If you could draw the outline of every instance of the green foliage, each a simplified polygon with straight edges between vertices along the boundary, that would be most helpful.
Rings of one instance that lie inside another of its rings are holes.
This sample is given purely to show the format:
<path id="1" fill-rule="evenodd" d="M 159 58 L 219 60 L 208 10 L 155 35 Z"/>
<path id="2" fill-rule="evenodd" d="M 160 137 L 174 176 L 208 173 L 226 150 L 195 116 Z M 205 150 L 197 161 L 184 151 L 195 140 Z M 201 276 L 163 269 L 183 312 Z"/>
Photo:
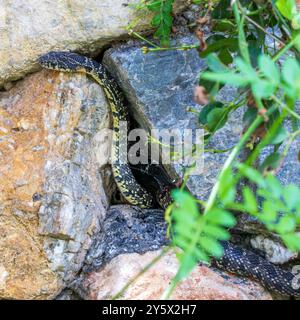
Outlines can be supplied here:
<path id="1" fill-rule="evenodd" d="M 282 15 L 286 18 L 290 20 L 292 20 L 294 16 L 297 12 L 295 0 L 277 0 L 276 3 L 276 5 Z"/>
<path id="2" fill-rule="evenodd" d="M 146 3 L 147 9 L 154 13 L 154 17 L 152 19 L 151 23 L 156 29 L 155 33 L 155 37 L 159 38 L 162 46 L 167 48 L 170 44 L 170 36 L 173 20 L 172 13 L 174 0 L 151 0 Z"/>
<path id="3" fill-rule="evenodd" d="M 173 245 L 182 249 L 178 254 L 180 268 L 171 288 L 189 273 L 199 261 L 209 262 L 211 258 L 219 258 L 222 254 L 221 240 L 229 240 L 230 235 L 227 229 L 235 225 L 235 220 L 232 212 L 236 211 L 253 216 L 263 223 L 267 230 L 278 235 L 289 249 L 300 252 L 300 237 L 297 233 L 300 225 L 300 190 L 298 186 L 292 185 L 283 186 L 273 174 L 279 169 L 292 143 L 300 133 L 299 124 L 300 116 L 296 108 L 296 103 L 300 98 L 300 14 L 294 0 L 253 1 L 241 0 L 234 1 L 228 0 L 216 1 L 194 0 L 193 2 L 206 8 L 211 18 L 212 33 L 206 40 L 206 49 L 198 54 L 207 61 L 207 69 L 199 75 L 199 85 L 204 87 L 209 95 L 209 101 L 198 114 L 199 125 L 206 130 L 206 145 L 214 134 L 226 124 L 231 112 L 243 106 L 248 105 L 243 117 L 245 128 L 239 142 L 232 149 L 220 172 L 218 180 L 212 189 L 208 199 L 199 209 L 199 201 L 186 192 L 179 189 L 173 193 L 174 203 L 169 209 L 170 216 L 168 220 L 172 234 Z M 169 39 L 172 26 L 172 9 L 173 1 L 156 1 L 146 1 L 148 10 L 154 11 L 153 25 L 157 30 L 155 35 L 161 40 L 161 47 L 154 45 L 143 52 L 165 50 L 185 50 L 202 47 L 198 44 L 166 48 L 170 43 Z M 236 96 L 230 103 L 220 100 L 218 94 L 224 85 L 230 85 L 238 88 Z M 237 161 L 238 156 L 245 146 L 253 151 L 244 164 Z M 254 164 L 265 147 L 273 148 L 271 154 L 255 167 Z M 237 197 L 237 187 L 241 180 L 249 182 L 242 185 L 240 197 Z M 288 132 L 282 125 L 287 120 L 291 120 L 292 128 Z M 260 128 L 264 128 L 265 132 L 258 134 Z M 298 157 L 300 163 L 300 151 Z"/>
<path id="4" fill-rule="evenodd" d="M 274 95 L 279 88 L 283 89 L 288 97 L 296 101 L 300 96 L 300 64 L 294 59 L 290 58 L 283 63 L 282 71 L 282 75 L 281 75 L 278 67 L 270 57 L 266 55 L 260 55 L 258 59 L 258 68 L 254 69 L 251 64 L 239 57 L 234 60 L 234 63 L 237 69 L 219 69 L 213 68 L 214 72 L 206 72 L 201 75 L 201 79 L 212 81 L 239 87 L 251 86 L 252 91 L 255 97 L 259 99 L 266 99 Z"/>
<path id="5" fill-rule="evenodd" d="M 269 174 L 265 177 L 258 171 L 241 163 L 237 167 L 242 175 L 247 177 L 249 181 L 254 182 L 257 186 L 256 194 L 247 186 L 243 188 L 243 202 L 241 206 L 244 212 L 248 213 L 264 223 L 267 229 L 278 234 L 286 245 L 286 246 L 295 251 L 300 251 L 300 235 L 297 234 L 297 226 L 300 226 L 300 188 L 295 185 L 282 186 L 277 178 L 271 174 Z M 257 200 L 258 196 L 261 204 L 259 206 Z"/>
<path id="6" fill-rule="evenodd" d="M 230 236 L 229 232 L 227 230 L 228 227 L 233 227 L 236 223 L 235 219 L 231 213 L 220 208 L 214 208 L 204 215 L 200 213 L 196 199 L 191 196 L 188 192 L 179 190 L 173 190 L 174 205 L 172 211 L 172 238 L 175 245 L 183 250 L 178 253 L 178 257 L 180 262 L 180 268 L 175 280 L 179 281 L 185 277 L 194 267 L 200 261 L 209 262 L 211 257 L 221 257 L 223 253 L 222 245 L 220 244 L 220 240 L 229 240 Z"/>
<path id="7" fill-rule="evenodd" d="M 225 107 L 223 103 L 219 102 L 211 102 L 204 107 L 199 114 L 199 122 L 206 126 L 207 130 L 212 133 L 213 133 L 220 129 L 221 128 L 226 124 L 228 117 L 229 110 Z"/>

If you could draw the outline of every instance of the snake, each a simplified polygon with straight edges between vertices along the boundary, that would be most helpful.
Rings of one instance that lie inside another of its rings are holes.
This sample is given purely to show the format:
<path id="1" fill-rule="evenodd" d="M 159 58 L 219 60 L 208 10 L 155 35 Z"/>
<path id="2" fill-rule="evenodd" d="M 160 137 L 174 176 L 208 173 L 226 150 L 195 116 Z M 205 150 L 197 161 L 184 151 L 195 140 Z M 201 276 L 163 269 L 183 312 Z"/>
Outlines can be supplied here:
<path id="1" fill-rule="evenodd" d="M 118 160 L 127 152 L 126 148 L 121 151 L 120 126 L 121 121 L 128 121 L 128 111 L 124 102 L 125 97 L 117 83 L 103 65 L 92 59 L 72 52 L 50 52 L 39 57 L 39 62 L 42 67 L 47 69 L 70 73 L 83 73 L 91 77 L 102 87 L 110 107 L 113 121 L 113 128 L 111 158 L 112 170 L 115 181 L 120 191 L 124 197 L 130 204 L 138 206 L 142 208 L 151 208 L 155 199 L 163 210 L 172 202 L 171 190 L 175 187 L 173 183 L 160 185 L 155 195 L 150 194 L 143 186 L 137 182 L 131 169 L 128 163 Z M 212 260 L 212 264 L 221 269 L 236 274 L 256 280 L 268 290 L 274 292 L 284 295 L 300 297 L 300 275 L 299 277 L 291 272 L 273 264 L 259 255 L 251 251 L 236 245 L 228 241 L 222 243 L 224 251 L 222 258 Z"/>
<path id="2" fill-rule="evenodd" d="M 128 111 L 125 103 L 125 98 L 117 83 L 103 65 L 92 59 L 72 52 L 55 52 L 53 51 L 41 56 L 38 60 L 40 65 L 44 68 L 67 73 L 82 73 L 88 75 L 98 83 L 102 88 L 104 92 L 111 111 L 113 126 L 112 141 L 111 156 L 112 172 L 116 183 L 122 195 L 130 204 L 139 206 L 142 208 L 151 208 L 153 201 L 153 196 L 148 192 L 137 182 L 127 161 L 127 148 L 123 146 L 120 134 L 120 122 L 128 122 Z"/>

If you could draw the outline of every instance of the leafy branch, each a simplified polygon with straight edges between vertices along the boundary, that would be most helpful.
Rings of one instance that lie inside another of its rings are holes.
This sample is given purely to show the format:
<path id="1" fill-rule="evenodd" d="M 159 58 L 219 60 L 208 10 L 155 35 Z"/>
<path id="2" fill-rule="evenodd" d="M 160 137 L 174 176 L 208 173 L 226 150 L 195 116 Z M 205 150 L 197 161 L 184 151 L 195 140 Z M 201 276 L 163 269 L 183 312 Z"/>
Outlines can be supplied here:
<path id="1" fill-rule="evenodd" d="M 231 112 L 246 105 L 247 109 L 244 114 L 245 128 L 240 140 L 232 149 L 223 166 L 207 201 L 199 201 L 182 188 L 173 192 L 174 203 L 166 210 L 166 220 L 169 224 L 169 231 L 173 244 L 180 249 L 177 254 L 180 264 L 177 274 L 165 292 L 163 297 L 168 298 L 180 280 L 185 278 L 200 261 L 209 263 L 211 259 L 220 257 L 223 253 L 221 242 L 230 238 L 228 229 L 235 225 L 234 211 L 250 215 L 264 224 L 267 230 L 278 235 L 289 249 L 300 252 L 300 237 L 298 231 L 300 224 L 300 187 L 295 185 L 283 186 L 274 175 L 287 154 L 292 142 L 300 133 L 299 124 L 300 116 L 295 105 L 300 98 L 300 65 L 299 61 L 300 49 L 300 14 L 297 10 L 295 0 L 253 1 L 210 1 L 211 27 L 214 33 L 206 38 L 206 49 L 198 54 L 207 61 L 207 69 L 199 76 L 199 87 L 204 88 L 209 100 L 198 114 L 199 124 L 206 132 L 206 145 L 212 136 L 226 124 Z M 155 14 L 151 23 L 156 29 L 155 36 L 160 39 L 161 47 L 146 40 L 151 47 L 143 47 L 143 52 L 166 50 L 188 50 L 201 47 L 196 42 L 194 45 L 170 47 L 170 35 L 172 28 L 172 11 L 173 1 L 146 1 L 146 8 Z M 217 95 L 225 84 L 239 89 L 234 101 L 225 103 L 217 100 Z M 253 165 L 265 147 L 272 147 L 273 151 L 258 168 Z M 256 187 L 254 192 L 248 185 L 243 185 L 241 191 L 242 201 L 237 200 L 238 185 L 245 180 Z M 245 147 L 252 151 L 243 164 L 237 160 L 239 155 Z M 287 120 L 291 120 L 292 132 L 288 133 L 283 124 Z M 287 142 L 281 153 L 279 147 Z M 202 5 L 205 1 L 193 1 Z M 186 174 L 184 186 L 188 178 Z"/>

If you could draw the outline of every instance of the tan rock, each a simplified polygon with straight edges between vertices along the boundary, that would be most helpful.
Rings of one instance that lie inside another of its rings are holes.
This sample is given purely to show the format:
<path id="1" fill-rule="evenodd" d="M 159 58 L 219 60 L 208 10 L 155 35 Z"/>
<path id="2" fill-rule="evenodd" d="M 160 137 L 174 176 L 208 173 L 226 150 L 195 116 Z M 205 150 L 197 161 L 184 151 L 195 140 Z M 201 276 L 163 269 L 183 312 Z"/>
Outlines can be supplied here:
<path id="1" fill-rule="evenodd" d="M 187 279 L 180 283 L 173 293 L 170 299 L 181 300 L 263 300 L 272 300 L 271 296 L 258 284 L 252 281 L 222 272 L 215 269 L 211 269 L 205 266 L 197 266 Z M 83 281 L 83 286 L 88 293 L 88 298 L 98 300 L 109 299 L 119 292 L 139 271 L 155 258 L 161 251 L 147 253 L 142 255 L 136 254 L 128 254 L 120 255 L 115 258 L 100 271 L 90 273 L 87 278 Z M 134 282 L 125 292 L 122 298 L 126 300 L 137 299 L 160 299 L 166 288 L 178 270 L 178 263 L 175 255 L 171 252 L 167 254 L 156 264 Z"/>
<path id="2" fill-rule="evenodd" d="M 104 149 L 108 147 L 99 136 L 101 129 L 109 127 L 109 110 L 102 91 L 99 86 L 82 75 L 69 75 L 46 71 L 42 71 L 21 81 L 9 91 L 0 93 L 0 265 L 0 298 L 37 299 L 54 297 L 64 286 L 65 281 L 72 280 L 80 268 L 90 244 L 93 233 L 97 231 L 106 211 L 107 201 L 102 182 L 100 170 L 107 173 L 106 181 L 110 182 L 110 174 L 103 165 L 106 161 Z"/>
<path id="3" fill-rule="evenodd" d="M 126 26 L 136 18 L 136 11 L 127 5 L 136 3 L 140 0 L 91 0 L 87 1 L 81 0 L 74 0 L 70 1 L 64 0 L 51 1 L 45 0 L 13 0 L 11 1 L 0 1 L 0 87 L 6 82 L 19 79 L 28 73 L 38 69 L 36 61 L 38 56 L 52 50 L 73 50 L 93 54 L 97 53 L 104 45 L 114 40 L 127 35 Z M 150 28 L 150 16 L 143 16 L 138 29 L 143 30 Z M 178 0 L 178 9 L 187 5 L 186 1 Z"/>

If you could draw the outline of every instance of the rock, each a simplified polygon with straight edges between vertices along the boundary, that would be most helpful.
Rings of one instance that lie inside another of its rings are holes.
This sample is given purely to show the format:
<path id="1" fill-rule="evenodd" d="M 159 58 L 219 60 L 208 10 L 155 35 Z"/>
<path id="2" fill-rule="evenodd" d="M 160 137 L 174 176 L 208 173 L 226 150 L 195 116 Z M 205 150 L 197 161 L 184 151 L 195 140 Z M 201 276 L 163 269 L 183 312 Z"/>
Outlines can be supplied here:
<path id="1" fill-rule="evenodd" d="M 137 12 L 127 5 L 139 2 L 136 0 L 118 0 L 114 1 L 106 0 L 98 1 L 94 0 L 90 1 L 75 0 L 71 1 L 63 0 L 56 1 L 38 0 L 14 0 L 0 3 L 0 41 L 1 45 L 0 52 L 0 88 L 5 82 L 16 80 L 33 71 L 38 70 L 37 57 L 52 50 L 67 50 L 93 54 L 97 54 L 103 46 L 115 40 L 128 35 L 126 28 L 128 24 L 137 18 Z M 141 19 L 137 30 L 150 30 L 150 16 L 143 13 L 143 19 Z M 176 10 L 178 11 L 187 6 L 188 2 L 181 0 L 176 0 Z"/>
<path id="2" fill-rule="evenodd" d="M 102 141 L 100 133 L 102 128 L 108 128 L 110 124 L 108 106 L 99 86 L 82 75 L 69 75 L 48 71 L 42 71 L 21 81 L 9 91 L 0 93 L 0 173 L 1 180 L 0 191 L 0 299 L 49 299 L 55 297 L 65 286 L 67 282 L 72 280 L 81 267 L 87 251 L 92 241 L 93 234 L 99 230 L 99 223 L 105 216 L 108 201 L 105 191 L 109 194 L 110 171 L 104 166 L 107 142 Z M 105 177 L 102 181 L 101 174 Z"/>
<path id="3" fill-rule="evenodd" d="M 198 118 L 192 113 L 187 111 L 188 106 L 200 110 L 201 107 L 193 103 L 193 94 L 199 73 L 205 68 L 205 61 L 199 58 L 198 50 L 180 51 L 167 51 L 143 54 L 138 46 L 124 46 L 113 47 L 105 53 L 104 62 L 119 82 L 131 105 L 132 113 L 142 128 L 148 129 L 178 129 L 182 132 L 186 129 L 199 129 Z M 187 186 L 198 198 L 206 199 L 215 181 L 220 168 L 224 162 L 228 153 L 211 154 L 206 153 L 204 157 L 204 165 L 202 174 L 190 177 Z M 227 125 L 216 134 L 212 144 L 209 148 L 224 149 L 232 147 L 238 140 L 242 129 L 241 112 L 237 111 L 232 114 Z M 194 36 L 184 36 L 175 40 L 174 45 L 198 43 Z M 225 101 L 230 101 L 233 97 L 235 90 L 227 87 L 220 93 L 220 98 Z M 182 167 L 176 164 L 172 167 L 178 175 L 182 177 Z M 177 176 L 173 174 L 173 179 Z"/>
<path id="4" fill-rule="evenodd" d="M 62 291 L 55 299 L 56 300 L 83 300 L 71 290 L 70 289 L 66 289 Z"/>
<path id="5" fill-rule="evenodd" d="M 205 266 L 197 266 L 186 280 L 181 282 L 172 294 L 171 299 L 178 300 L 272 300 L 271 296 L 259 285 L 247 280 L 212 269 Z M 140 254 L 133 253 L 120 255 L 115 258 L 100 271 L 90 273 L 83 283 L 84 287 L 88 293 L 88 298 L 95 300 L 111 299 L 115 295 L 132 279 L 145 267 L 162 252 L 159 250 L 157 251 Z M 129 287 L 120 298 L 126 300 L 159 300 L 170 282 L 174 277 L 178 269 L 178 264 L 176 256 L 173 252 L 169 252 L 160 259 L 157 263 L 144 273 L 132 284 Z"/>
<path id="6" fill-rule="evenodd" d="M 153 129 L 179 129 L 182 133 L 183 129 L 195 129 L 199 128 L 197 116 L 193 113 L 187 112 L 187 108 L 191 107 L 197 110 L 201 109 L 193 100 L 194 87 L 198 80 L 199 73 L 205 69 L 205 61 L 199 58 L 198 50 L 180 51 L 166 51 L 143 54 L 141 50 L 141 45 L 118 45 L 106 51 L 104 58 L 104 62 L 119 82 L 131 105 L 133 115 L 141 127 L 149 131 Z M 204 161 L 202 174 L 191 176 L 187 185 L 191 192 L 200 199 L 207 199 L 212 187 L 216 181 L 219 171 L 228 155 L 227 151 L 220 154 L 204 153 Z M 231 114 L 225 127 L 217 131 L 207 148 L 223 150 L 233 147 L 239 139 L 243 128 L 241 108 Z M 280 171 L 279 178 L 283 184 L 292 183 L 300 184 L 299 164 L 297 157 L 300 138 L 298 137 L 294 142 Z M 232 101 L 237 91 L 230 87 L 224 87 L 219 94 L 218 99 L 222 101 Z M 173 45 L 197 43 L 197 39 L 192 35 L 188 35 L 174 39 Z M 177 176 L 182 176 L 181 166 L 173 165 L 173 178 L 176 178 L 175 171 Z"/>
<path id="7" fill-rule="evenodd" d="M 290 261 L 295 259 L 298 257 L 298 253 L 292 252 L 279 243 L 260 235 L 259 236 L 253 237 L 250 241 L 253 248 L 260 250 L 266 253 L 266 258 L 271 262 L 275 264 L 283 264 Z"/>

